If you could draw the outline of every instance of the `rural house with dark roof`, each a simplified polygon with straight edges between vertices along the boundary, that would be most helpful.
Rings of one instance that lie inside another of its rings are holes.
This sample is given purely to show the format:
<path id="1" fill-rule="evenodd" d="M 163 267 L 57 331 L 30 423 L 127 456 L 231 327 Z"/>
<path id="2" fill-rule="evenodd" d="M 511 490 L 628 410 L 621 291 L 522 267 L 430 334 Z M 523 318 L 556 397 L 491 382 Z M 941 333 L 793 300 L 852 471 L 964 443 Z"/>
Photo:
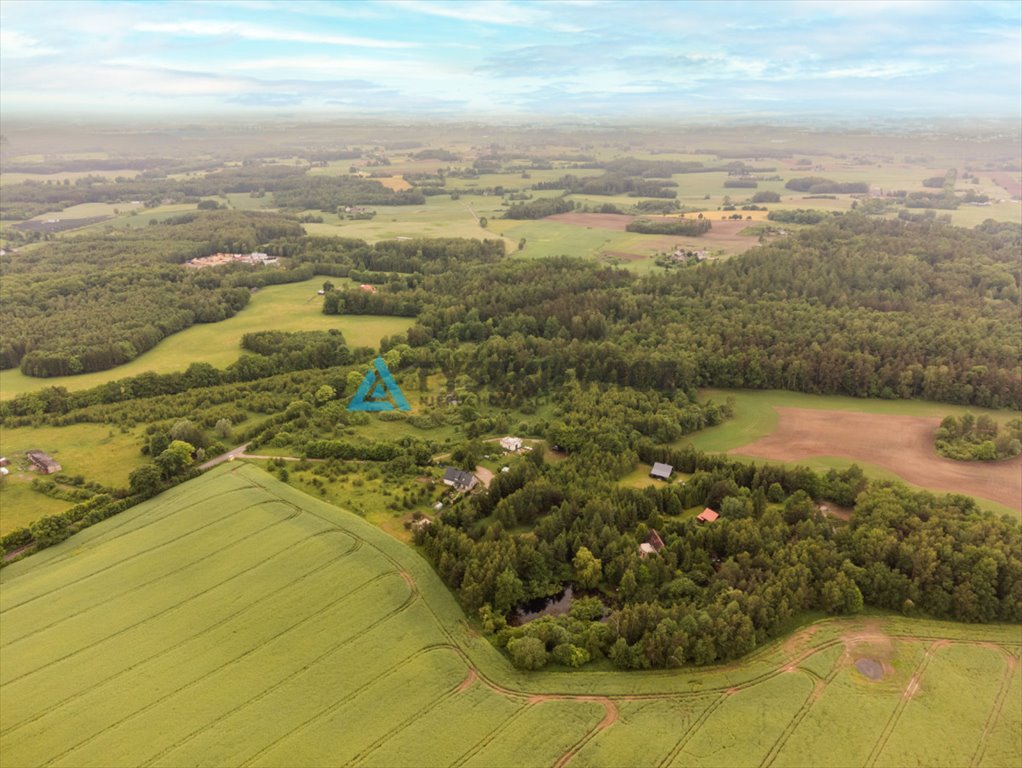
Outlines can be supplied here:
<path id="1" fill-rule="evenodd" d="M 478 483 L 478 479 L 470 472 L 453 467 L 447 467 L 444 474 L 443 479 L 444 484 L 452 487 L 458 491 L 469 491 Z"/>
<path id="2" fill-rule="evenodd" d="M 668 480 L 673 472 L 673 465 L 657 462 L 654 463 L 650 472 L 650 477 L 659 478 L 659 479 Z"/>

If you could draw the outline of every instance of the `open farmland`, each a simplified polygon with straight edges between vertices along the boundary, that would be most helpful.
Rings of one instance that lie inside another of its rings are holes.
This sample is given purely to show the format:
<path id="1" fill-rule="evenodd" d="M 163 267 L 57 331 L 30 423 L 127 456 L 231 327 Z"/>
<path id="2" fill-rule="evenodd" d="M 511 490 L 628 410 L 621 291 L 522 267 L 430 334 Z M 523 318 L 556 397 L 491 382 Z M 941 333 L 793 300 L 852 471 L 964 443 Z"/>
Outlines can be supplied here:
<path id="1" fill-rule="evenodd" d="M 903 765 L 918 759 L 928 764 L 1002 765 L 1018 756 L 1022 719 L 1018 657 L 1022 640 L 1018 627 L 961 625 L 878 617 L 818 622 L 727 667 L 646 673 L 517 673 L 475 633 L 425 560 L 357 517 L 304 495 L 251 466 L 230 464 L 163 494 L 0 573 L 0 761 L 5 765 L 164 765 L 209 764 L 581 766 Z M 857 670 L 864 659 L 882 671 L 874 681 Z M 953 745 L 933 738 L 955 733 Z"/>
<path id="2" fill-rule="evenodd" d="M 744 459 L 781 461 L 824 471 L 830 468 L 843 469 L 856 462 L 872 478 L 902 480 L 930 490 L 973 494 L 987 508 L 1018 517 L 1022 512 L 1018 459 L 989 465 L 977 462 L 963 463 L 943 459 L 934 451 L 933 440 L 937 425 L 944 416 L 985 413 L 1003 425 L 1018 414 L 1009 410 L 994 410 L 917 400 L 888 400 L 816 395 L 782 391 L 706 389 L 700 394 L 717 402 L 733 401 L 736 416 L 721 425 L 703 430 L 678 442 L 707 452 L 728 453 Z M 782 433 L 781 413 L 785 411 L 805 411 L 805 416 L 821 426 L 807 432 L 789 420 Z M 915 438 L 900 435 L 894 428 L 904 416 L 918 419 Z M 869 418 L 871 426 L 869 435 L 857 435 L 855 419 Z M 914 471 L 916 465 L 927 468 L 923 476 Z M 999 487 L 999 478 L 1006 479 L 1006 488 Z M 920 434 L 929 430 L 928 443 Z M 900 454 L 894 444 L 909 452 Z"/>
<path id="3" fill-rule="evenodd" d="M 110 381 L 140 374 L 147 371 L 166 373 L 183 370 L 191 363 L 204 362 L 222 368 L 236 361 L 241 353 L 240 341 L 244 334 L 267 330 L 296 331 L 339 329 L 350 347 L 364 346 L 378 348 L 381 338 L 405 331 L 413 322 L 412 318 L 363 315 L 326 315 L 322 313 L 322 298 L 315 293 L 324 280 L 314 279 L 309 281 L 266 287 L 254 295 L 247 306 L 231 318 L 216 323 L 196 324 L 161 341 L 157 346 L 128 363 L 106 371 L 65 377 L 37 378 L 26 376 L 16 370 L 0 371 L 0 399 L 52 386 L 62 386 L 72 390 L 86 389 Z M 336 285 L 347 281 L 335 279 Z"/>
<path id="4" fill-rule="evenodd" d="M 839 456 L 885 467 L 911 483 L 938 491 L 962 493 L 1019 508 L 1022 504 L 1022 457 L 995 462 L 960 462 L 939 456 L 934 449 L 934 438 L 940 419 L 934 418 L 871 414 L 795 408 L 777 408 L 779 422 L 776 431 L 760 440 L 734 448 L 731 453 L 743 456 L 780 461 L 792 461 L 821 456 Z"/>

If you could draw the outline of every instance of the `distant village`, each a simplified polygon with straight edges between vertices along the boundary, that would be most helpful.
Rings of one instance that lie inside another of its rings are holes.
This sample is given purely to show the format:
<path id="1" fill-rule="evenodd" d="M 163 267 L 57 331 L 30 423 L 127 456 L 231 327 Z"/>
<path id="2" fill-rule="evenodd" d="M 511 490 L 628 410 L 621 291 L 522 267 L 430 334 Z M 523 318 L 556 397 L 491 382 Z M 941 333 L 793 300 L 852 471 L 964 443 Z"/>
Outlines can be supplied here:
<path id="1" fill-rule="evenodd" d="M 240 263 L 256 265 L 270 265 L 278 263 L 279 259 L 262 252 L 253 252 L 248 254 L 232 253 L 216 253 L 209 256 L 194 258 L 185 262 L 184 266 L 198 269 L 223 265 L 233 263 Z"/>

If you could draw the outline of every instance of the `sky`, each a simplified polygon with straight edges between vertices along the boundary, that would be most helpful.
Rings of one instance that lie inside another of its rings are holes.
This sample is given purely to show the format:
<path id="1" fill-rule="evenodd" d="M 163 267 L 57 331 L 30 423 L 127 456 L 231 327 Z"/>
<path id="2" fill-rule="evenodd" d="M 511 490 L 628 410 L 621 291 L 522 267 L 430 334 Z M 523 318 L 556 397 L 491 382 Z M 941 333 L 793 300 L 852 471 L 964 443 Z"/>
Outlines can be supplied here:
<path id="1" fill-rule="evenodd" d="M 628 120 L 689 117 L 830 115 L 861 120 L 884 117 L 1019 117 L 1022 112 L 1022 2 L 1015 0 L 932 2 L 925 0 L 806 0 L 799 2 L 686 2 L 563 0 L 559 2 L 400 0 L 329 2 L 248 0 L 167 2 L 117 2 L 0 0 L 0 116 L 10 117 L 44 115 L 332 115 L 345 116 L 418 115 L 432 119 L 564 117 L 602 117 Z"/>

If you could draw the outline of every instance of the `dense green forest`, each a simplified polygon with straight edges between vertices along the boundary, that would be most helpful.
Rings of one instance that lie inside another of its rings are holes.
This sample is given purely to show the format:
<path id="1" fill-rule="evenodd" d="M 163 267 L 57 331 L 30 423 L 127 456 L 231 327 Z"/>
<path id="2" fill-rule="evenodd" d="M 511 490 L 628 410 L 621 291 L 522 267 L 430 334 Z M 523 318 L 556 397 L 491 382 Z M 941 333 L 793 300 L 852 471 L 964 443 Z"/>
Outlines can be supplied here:
<path id="1" fill-rule="evenodd" d="M 723 263 L 644 277 L 575 259 L 509 260 L 465 267 L 455 281 L 444 275 L 427 276 L 414 287 L 391 282 L 372 301 L 383 307 L 417 302 L 423 308 L 407 340 L 415 348 L 476 342 L 469 350 L 460 350 L 465 373 L 516 401 L 559 383 L 570 368 L 582 380 L 683 391 L 700 386 L 775 388 L 863 397 L 916 398 L 997 407 L 1022 405 L 1017 326 L 1019 307 L 1019 226 L 990 223 L 971 231 L 931 221 L 904 222 L 845 215 Z"/>
<path id="2" fill-rule="evenodd" d="M 273 194 L 277 207 L 293 209 L 319 209 L 333 213 L 339 206 L 421 204 L 424 200 L 423 194 L 415 189 L 397 192 L 389 189 L 376 180 L 354 175 L 328 176 L 307 176 L 308 167 L 255 162 L 213 170 L 207 173 L 172 177 L 162 170 L 148 171 L 134 178 L 107 179 L 101 176 L 85 176 L 72 183 L 43 182 L 33 180 L 5 186 L 0 209 L 0 219 L 18 220 L 79 204 L 98 202 L 114 203 L 140 200 L 151 208 L 164 203 L 196 203 L 203 197 L 220 196 L 230 193 L 247 193 L 258 196 Z"/>
<path id="3" fill-rule="evenodd" d="M 1014 419 L 1003 429 L 990 416 L 983 414 L 977 417 L 969 412 L 959 417 L 948 416 L 943 419 L 936 435 L 935 446 L 938 453 L 952 459 L 963 461 L 993 461 L 1019 455 L 1022 451 L 1022 419 Z"/>
<path id="4" fill-rule="evenodd" d="M 857 613 L 864 605 L 971 621 L 1022 621 L 1022 541 L 1018 525 L 982 512 L 968 498 L 911 492 L 901 486 L 866 482 L 857 468 L 820 475 L 807 471 L 741 464 L 691 451 L 668 452 L 640 439 L 639 452 L 695 474 L 686 482 L 635 491 L 612 484 L 616 457 L 605 446 L 585 447 L 567 461 L 548 466 L 537 453 L 494 481 L 488 492 L 470 498 L 418 530 L 417 537 L 447 583 L 521 668 L 539 668 L 550 658 L 571 667 L 608 657 L 621 668 L 669 667 L 717 662 L 741 656 L 784 630 L 798 614 L 811 610 L 837 614 Z M 570 582 L 577 594 L 569 616 L 539 619 L 520 627 L 507 627 L 507 613 L 524 599 L 554 593 Z M 857 499 L 851 524 L 838 526 L 819 511 L 817 499 Z M 675 518 L 682 509 L 706 504 L 722 512 L 719 520 L 705 524 Z M 656 529 L 666 547 L 644 557 L 638 546 Z M 611 433 L 614 418 L 600 422 Z"/>
<path id="5" fill-rule="evenodd" d="M 319 275 L 348 276 L 377 285 L 378 291 L 328 291 L 324 312 L 419 315 L 406 340 L 433 359 L 447 346 L 468 375 L 517 402 L 563 380 L 569 368 L 582 380 L 686 391 L 699 386 L 766 388 L 890 398 L 922 398 L 991 407 L 1022 405 L 1016 320 L 1019 312 L 1018 225 L 988 223 L 970 231 L 931 221 L 880 221 L 856 214 L 833 218 L 727 262 L 645 277 L 578 259 L 515 260 L 505 258 L 502 241 L 390 241 L 370 246 L 359 240 L 307 238 L 287 218 L 210 212 L 129 234 L 57 242 L 9 262 L 4 287 L 5 363 L 39 375 L 106 368 L 146 349 L 168 333 L 194 322 L 221 319 L 245 302 L 240 286 Z M 173 264 L 212 249 L 248 249 L 258 244 L 284 260 L 284 269 L 188 272 Z M 152 266 L 121 266 L 139 248 L 148 248 Z"/>
<path id="6" fill-rule="evenodd" d="M 639 219 L 629 222 L 626 226 L 626 231 L 648 234 L 653 234 L 687 236 L 699 236 L 710 230 L 712 225 L 709 219 L 701 218 L 694 219 L 681 219 L 659 220 Z"/>
<path id="7" fill-rule="evenodd" d="M 162 339 L 197 322 L 217 322 L 233 315 L 248 303 L 249 291 L 244 273 L 256 270 L 252 267 L 197 271 L 179 266 L 189 259 L 220 251 L 249 253 L 263 242 L 285 236 L 298 237 L 302 231 L 297 222 L 277 215 L 217 212 L 187 214 L 150 227 L 51 241 L 0 258 L 4 278 L 0 290 L 0 321 L 4 329 L 0 353 L 0 367 L 19 367 L 27 375 L 46 377 L 104 370 L 128 361 L 157 344 Z"/>

